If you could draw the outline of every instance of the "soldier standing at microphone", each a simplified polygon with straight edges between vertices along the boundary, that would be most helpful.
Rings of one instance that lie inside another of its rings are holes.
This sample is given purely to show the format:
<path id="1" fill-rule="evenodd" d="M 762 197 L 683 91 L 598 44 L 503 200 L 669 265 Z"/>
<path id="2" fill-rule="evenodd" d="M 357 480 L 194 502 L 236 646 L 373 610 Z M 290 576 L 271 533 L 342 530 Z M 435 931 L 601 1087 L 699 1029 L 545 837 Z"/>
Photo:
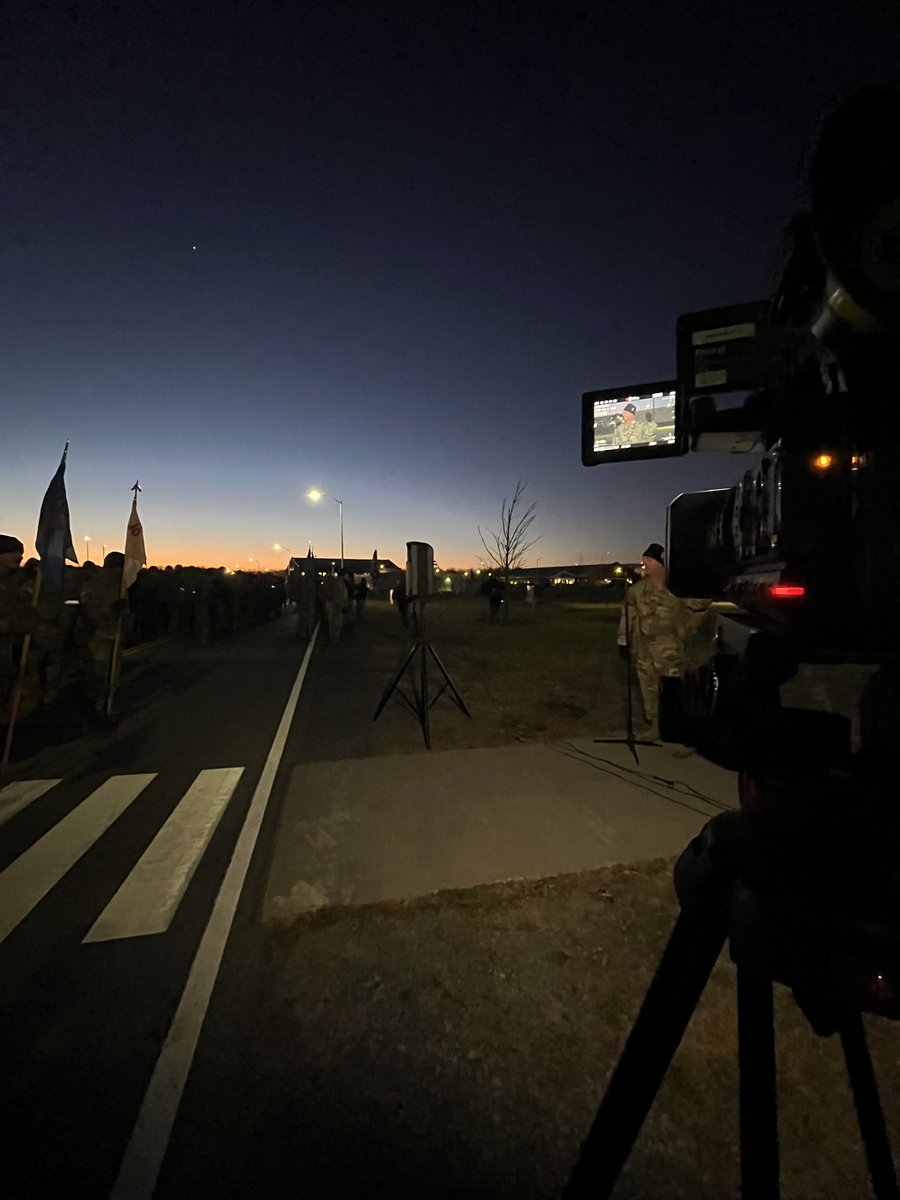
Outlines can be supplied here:
<path id="1" fill-rule="evenodd" d="M 659 739 L 659 698 L 661 678 L 682 676 L 686 669 L 685 648 L 686 639 L 697 629 L 709 601 L 686 600 L 676 596 L 667 588 L 663 546 L 653 542 L 644 552 L 641 559 L 642 578 L 627 590 L 618 630 L 618 643 L 623 654 L 635 667 L 646 725 L 639 733 L 648 740 Z"/>

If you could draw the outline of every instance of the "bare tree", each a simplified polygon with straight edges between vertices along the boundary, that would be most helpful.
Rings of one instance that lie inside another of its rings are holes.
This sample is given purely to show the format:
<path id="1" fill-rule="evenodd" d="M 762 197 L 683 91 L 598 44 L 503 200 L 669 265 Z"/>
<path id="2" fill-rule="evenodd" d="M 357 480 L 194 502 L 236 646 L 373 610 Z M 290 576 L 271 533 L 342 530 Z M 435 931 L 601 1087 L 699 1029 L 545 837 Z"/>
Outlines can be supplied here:
<path id="1" fill-rule="evenodd" d="M 536 502 L 523 509 L 523 494 L 527 485 L 519 479 L 512 500 L 506 497 L 502 500 L 500 527 L 498 531 L 478 527 L 480 539 L 490 559 L 503 574 L 507 600 L 510 594 L 510 572 L 522 564 L 528 550 L 540 539 L 540 535 L 529 538 L 529 531 L 535 519 Z M 509 620 L 509 605 L 507 601 L 503 620 Z"/>

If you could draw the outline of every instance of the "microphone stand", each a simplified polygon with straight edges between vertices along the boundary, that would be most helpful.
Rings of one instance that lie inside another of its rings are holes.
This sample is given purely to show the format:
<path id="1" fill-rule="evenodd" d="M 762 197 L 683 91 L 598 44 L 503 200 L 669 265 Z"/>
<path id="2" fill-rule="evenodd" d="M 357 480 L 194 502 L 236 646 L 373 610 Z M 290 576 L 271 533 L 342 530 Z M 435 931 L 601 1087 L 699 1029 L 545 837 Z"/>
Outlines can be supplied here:
<path id="1" fill-rule="evenodd" d="M 627 746 L 635 761 L 636 765 L 640 765 L 636 746 L 641 745 L 646 746 L 655 745 L 654 741 L 637 740 L 635 736 L 633 709 L 633 680 L 634 662 L 632 654 L 632 644 L 628 598 L 628 587 L 626 586 L 623 600 L 625 628 L 625 646 L 627 651 L 626 674 L 626 733 L 624 738 L 593 738 L 595 744 L 614 744 Z"/>

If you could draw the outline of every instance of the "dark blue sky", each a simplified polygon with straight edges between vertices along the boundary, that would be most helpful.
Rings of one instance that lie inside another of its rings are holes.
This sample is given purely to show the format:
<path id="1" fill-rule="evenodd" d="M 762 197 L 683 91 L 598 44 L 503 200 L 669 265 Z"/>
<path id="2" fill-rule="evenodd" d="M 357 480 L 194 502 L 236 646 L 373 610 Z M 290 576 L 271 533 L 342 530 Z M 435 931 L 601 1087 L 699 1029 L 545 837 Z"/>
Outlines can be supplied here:
<path id="1" fill-rule="evenodd" d="M 496 524 L 501 498 L 525 478 L 543 538 L 530 555 L 547 563 L 633 557 L 663 535 L 666 502 L 679 491 L 734 482 L 747 463 L 707 456 L 586 470 L 579 461 L 581 391 L 672 376 L 678 313 L 755 298 L 769 289 L 786 219 L 804 203 L 805 163 L 825 111 L 860 83 L 896 81 L 900 47 L 895 3 L 724 4 L 412 3 L 232 4 L 12 6 L 6 8 L 3 71 L 0 380 L 7 431 L 0 454 L 0 526 L 31 543 L 42 493 L 69 438 L 68 488 L 76 548 L 120 543 L 137 475 L 150 562 L 277 563 L 271 544 L 337 553 L 337 507 L 303 499 L 311 485 L 344 499 L 347 554 L 403 557 L 406 539 L 430 540 L 442 565 L 475 565 L 480 549 L 476 526 Z"/>

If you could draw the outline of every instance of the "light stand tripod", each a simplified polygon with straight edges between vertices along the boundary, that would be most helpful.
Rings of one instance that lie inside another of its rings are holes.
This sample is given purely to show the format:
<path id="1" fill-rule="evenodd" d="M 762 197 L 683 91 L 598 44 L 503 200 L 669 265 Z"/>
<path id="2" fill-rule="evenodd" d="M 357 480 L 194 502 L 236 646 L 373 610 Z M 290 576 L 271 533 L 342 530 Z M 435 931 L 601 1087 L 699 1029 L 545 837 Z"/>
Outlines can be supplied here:
<path id="1" fill-rule="evenodd" d="M 430 711 L 446 690 L 465 715 L 471 716 L 460 694 L 427 638 L 425 630 L 425 597 L 412 600 L 412 624 L 416 640 L 399 671 L 385 690 L 373 716 L 373 721 L 377 720 L 392 694 L 396 693 L 417 718 L 421 726 L 426 747 L 431 749 L 430 728 Z M 429 697 L 428 659 L 434 661 L 444 681 L 433 698 Z M 403 676 L 411 666 L 412 696 L 407 695 L 400 686 Z M 418 661 L 417 668 L 412 665 Z"/>
<path id="2" fill-rule="evenodd" d="M 848 865 L 840 851 L 820 873 L 794 871 L 796 860 L 772 839 L 764 840 L 755 820 L 742 811 L 716 816 L 680 857 L 674 872 L 681 912 L 565 1191 L 564 1200 L 601 1200 L 611 1194 L 728 935 L 737 971 L 740 1089 L 741 1195 L 747 1200 L 777 1200 L 780 1196 L 773 1017 L 773 979 L 788 984 L 817 1034 L 839 1032 L 876 1200 L 897 1200 L 900 1195 L 861 1016 L 862 1010 L 900 1019 L 900 992 L 884 982 L 900 969 L 898 933 L 882 915 L 890 908 L 883 893 L 865 879 L 866 857 L 860 854 L 855 865 L 864 878 L 855 877 L 835 898 L 831 868 Z"/>

